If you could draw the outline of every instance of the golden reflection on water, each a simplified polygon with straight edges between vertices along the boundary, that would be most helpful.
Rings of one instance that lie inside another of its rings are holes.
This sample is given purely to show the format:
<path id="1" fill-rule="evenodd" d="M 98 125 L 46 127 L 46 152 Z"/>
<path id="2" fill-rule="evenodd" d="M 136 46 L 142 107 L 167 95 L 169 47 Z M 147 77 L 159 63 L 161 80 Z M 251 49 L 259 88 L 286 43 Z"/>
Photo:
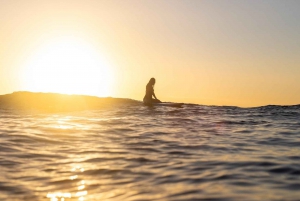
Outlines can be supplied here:
<path id="1" fill-rule="evenodd" d="M 63 118 L 59 118 L 56 123 L 54 127 L 56 128 L 63 129 L 72 129 L 73 127 L 73 125 L 70 125 L 68 122 L 72 119 L 69 117 L 61 117 Z"/>
<path id="2" fill-rule="evenodd" d="M 89 193 L 85 190 L 84 190 L 86 187 L 85 183 L 86 184 L 85 180 L 82 180 L 77 183 L 77 191 L 75 192 L 55 192 L 47 193 L 47 196 L 45 196 L 51 200 L 49 201 L 66 201 L 70 199 L 74 200 L 83 201 L 85 200 L 85 196 Z M 80 167 L 81 166 L 76 166 L 71 169 L 71 172 L 75 172 L 73 173 L 80 172 L 84 172 L 84 168 Z M 76 174 L 71 176 L 70 175 L 70 180 L 73 180 L 78 179 L 79 176 Z"/>
<path id="3" fill-rule="evenodd" d="M 54 119 L 52 117 L 51 121 L 54 120 L 54 121 L 53 124 L 49 125 L 49 127 L 57 129 L 67 130 L 70 129 L 88 129 L 91 127 L 89 126 L 85 126 L 85 125 L 81 123 L 75 122 L 73 121 L 77 121 L 81 119 L 82 118 L 78 118 L 67 116 L 65 117 L 54 117 Z"/>

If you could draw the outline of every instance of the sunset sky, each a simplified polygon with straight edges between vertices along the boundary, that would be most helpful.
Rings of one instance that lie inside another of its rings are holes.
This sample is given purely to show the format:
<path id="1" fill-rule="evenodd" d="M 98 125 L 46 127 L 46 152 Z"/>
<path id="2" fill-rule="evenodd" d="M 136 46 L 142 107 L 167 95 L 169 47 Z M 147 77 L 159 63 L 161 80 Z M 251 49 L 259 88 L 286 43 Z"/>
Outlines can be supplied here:
<path id="1" fill-rule="evenodd" d="M 157 97 L 163 101 L 181 102 L 214 105 L 233 105 L 246 107 L 273 104 L 287 105 L 300 103 L 300 1 L 296 0 L 190 0 L 83 0 L 45 1 L 41 0 L 9 1 L 0 0 L 0 94 L 7 94 L 16 91 L 34 91 L 119 97 L 142 100 L 145 92 L 145 87 L 151 76 L 156 78 L 155 90 Z"/>

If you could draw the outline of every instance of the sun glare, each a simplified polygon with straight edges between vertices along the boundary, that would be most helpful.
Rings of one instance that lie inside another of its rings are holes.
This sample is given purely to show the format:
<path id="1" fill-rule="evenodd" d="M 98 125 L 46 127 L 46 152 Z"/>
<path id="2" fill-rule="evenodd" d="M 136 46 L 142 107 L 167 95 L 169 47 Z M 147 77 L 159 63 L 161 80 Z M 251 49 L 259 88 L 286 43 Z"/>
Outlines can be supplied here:
<path id="1" fill-rule="evenodd" d="M 84 41 L 74 38 L 67 37 L 69 38 L 62 38 L 49 40 L 38 48 L 27 61 L 24 70 L 22 74 L 25 90 L 44 92 L 53 92 L 69 94 L 82 94 L 102 96 L 108 96 L 112 94 L 111 87 L 113 79 L 112 70 L 105 57 L 90 44 Z"/>

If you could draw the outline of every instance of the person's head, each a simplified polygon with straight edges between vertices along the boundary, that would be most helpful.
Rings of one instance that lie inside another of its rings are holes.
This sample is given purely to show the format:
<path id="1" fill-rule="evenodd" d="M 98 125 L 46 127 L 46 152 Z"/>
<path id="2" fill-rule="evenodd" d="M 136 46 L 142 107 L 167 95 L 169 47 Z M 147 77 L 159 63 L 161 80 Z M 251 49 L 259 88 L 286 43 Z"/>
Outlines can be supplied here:
<path id="1" fill-rule="evenodd" d="M 151 78 L 149 81 L 149 84 L 154 85 L 155 83 L 155 78 Z"/>

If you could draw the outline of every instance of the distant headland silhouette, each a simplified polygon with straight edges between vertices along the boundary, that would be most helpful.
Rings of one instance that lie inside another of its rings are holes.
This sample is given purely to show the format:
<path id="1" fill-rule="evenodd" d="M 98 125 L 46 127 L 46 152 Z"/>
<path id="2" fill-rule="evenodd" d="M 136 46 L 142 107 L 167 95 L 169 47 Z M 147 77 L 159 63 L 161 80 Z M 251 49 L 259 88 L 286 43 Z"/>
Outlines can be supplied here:
<path id="1" fill-rule="evenodd" d="M 44 112 L 48 113 L 65 112 L 69 112 L 87 110 L 95 110 L 110 107 L 121 105 L 141 105 L 141 101 L 125 98 L 101 97 L 92 96 L 86 95 L 71 95 L 56 93 L 35 92 L 23 91 L 18 91 L 10 94 L 0 95 L 0 109 L 15 110 L 19 110 L 35 112 Z M 250 108 L 259 108 L 263 109 L 274 108 L 281 108 L 290 107 L 288 108 L 300 107 L 300 103 L 296 105 L 267 105 L 263 106 L 247 107 Z M 239 108 L 236 106 L 224 106 L 206 105 L 208 106 L 226 108 Z M 199 105 L 195 104 L 185 103 L 185 105 Z"/>
<path id="2" fill-rule="evenodd" d="M 10 94 L 0 95 L 0 109 L 8 109 L 25 110 L 29 110 L 39 112 L 67 112 L 84 110 L 99 109 L 106 107 L 111 106 L 118 104 L 135 104 L 139 102 L 131 99 L 121 98 L 113 98 L 109 97 L 103 98 L 94 96 L 82 95 L 70 95 L 55 93 L 27 92 L 29 91 L 18 91 Z"/>

